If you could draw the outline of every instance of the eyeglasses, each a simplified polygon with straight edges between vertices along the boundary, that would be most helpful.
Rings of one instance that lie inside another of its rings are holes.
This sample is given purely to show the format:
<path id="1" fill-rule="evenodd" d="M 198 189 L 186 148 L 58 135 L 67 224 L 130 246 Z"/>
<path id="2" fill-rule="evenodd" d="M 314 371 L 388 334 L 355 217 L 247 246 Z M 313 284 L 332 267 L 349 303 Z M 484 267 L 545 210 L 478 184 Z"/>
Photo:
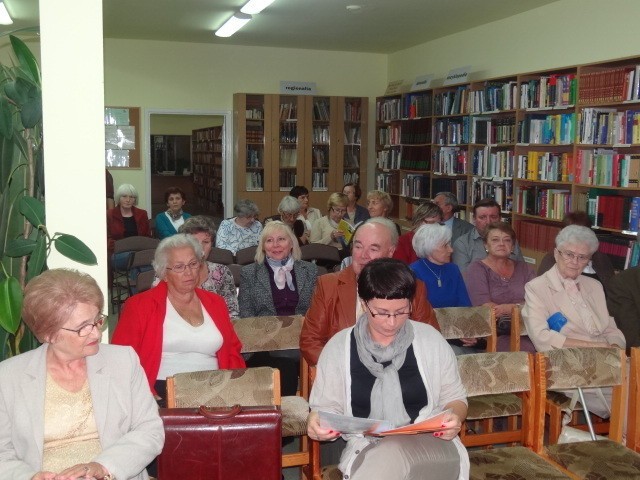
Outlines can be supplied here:
<path id="1" fill-rule="evenodd" d="M 187 268 L 191 270 L 195 270 L 199 268 L 201 264 L 201 262 L 195 260 L 187 264 L 181 264 L 175 265 L 172 267 L 166 267 L 167 269 L 179 274 L 184 273 Z"/>
<path id="2" fill-rule="evenodd" d="M 588 262 L 591 258 L 591 256 L 584 255 L 580 254 L 576 254 L 572 252 L 566 251 L 562 251 L 558 249 L 556 249 L 557 251 L 565 260 L 570 261 L 576 260 L 581 263 L 583 263 Z"/>
<path id="3" fill-rule="evenodd" d="M 411 305 L 409 305 L 409 312 L 381 313 L 374 313 L 371 309 L 367 302 L 364 302 L 372 317 L 381 319 L 386 320 L 390 319 L 392 317 L 396 319 L 408 318 L 411 314 Z"/>
<path id="4" fill-rule="evenodd" d="M 332 207 L 332 211 L 337 214 L 341 214 L 343 215 L 345 214 L 347 210 L 344 208 L 338 208 Z"/>
<path id="5" fill-rule="evenodd" d="M 80 337 L 86 337 L 91 334 L 91 333 L 95 327 L 101 330 L 105 323 L 107 317 L 103 314 L 99 314 L 97 318 L 93 321 L 95 322 L 83 326 L 78 329 L 60 328 L 63 330 L 74 332 Z"/>

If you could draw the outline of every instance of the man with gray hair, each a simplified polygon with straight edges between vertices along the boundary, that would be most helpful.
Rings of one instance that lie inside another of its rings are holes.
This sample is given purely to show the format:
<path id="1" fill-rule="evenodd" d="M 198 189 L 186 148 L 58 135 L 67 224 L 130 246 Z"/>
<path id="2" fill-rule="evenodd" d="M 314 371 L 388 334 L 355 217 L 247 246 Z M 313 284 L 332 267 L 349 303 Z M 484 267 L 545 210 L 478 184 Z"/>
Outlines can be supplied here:
<path id="1" fill-rule="evenodd" d="M 310 307 L 306 314 L 300 338 L 300 350 L 310 365 L 316 365 L 323 347 L 334 334 L 343 329 L 354 325 L 358 317 L 364 313 L 357 294 L 357 278 L 366 264 L 377 258 L 391 258 L 396 247 L 398 238 L 394 223 L 382 216 L 369 219 L 358 227 L 354 235 L 352 245 L 353 263 L 341 271 L 318 277 Z M 411 306 L 411 319 L 429 324 L 439 330 L 435 314 L 427 299 L 426 288 L 422 281 L 417 280 L 416 293 Z"/>
<path id="2" fill-rule="evenodd" d="M 443 222 L 452 232 L 451 244 L 453 245 L 457 238 L 469 232 L 474 228 L 472 224 L 453 215 L 458 211 L 459 205 L 457 197 L 451 192 L 444 191 L 436 194 L 433 200 L 441 209 L 443 212 Z"/>

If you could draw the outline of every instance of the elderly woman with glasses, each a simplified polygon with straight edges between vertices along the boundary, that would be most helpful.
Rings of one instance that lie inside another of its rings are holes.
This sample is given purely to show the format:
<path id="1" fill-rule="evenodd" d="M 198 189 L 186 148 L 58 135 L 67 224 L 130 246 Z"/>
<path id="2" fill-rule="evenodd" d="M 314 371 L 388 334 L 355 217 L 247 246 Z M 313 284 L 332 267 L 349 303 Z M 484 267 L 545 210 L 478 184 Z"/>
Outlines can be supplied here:
<path id="1" fill-rule="evenodd" d="M 241 249 L 257 245 L 262 229 L 262 225 L 258 220 L 259 210 L 256 204 L 250 200 L 244 199 L 237 202 L 234 206 L 234 217 L 222 221 L 219 226 L 216 238 L 216 247 L 229 250 L 234 254 Z"/>
<path id="2" fill-rule="evenodd" d="M 363 268 L 358 280 L 358 295 L 364 312 L 357 320 L 355 326 L 343 330 L 332 337 L 322 350 L 310 398 L 311 412 L 308 419 L 308 434 L 313 439 L 330 442 L 342 434 L 347 443 L 338 466 L 345 478 L 356 480 L 379 478 L 390 479 L 437 478 L 441 480 L 459 480 L 469 478 L 469 459 L 458 435 L 467 412 L 466 393 L 459 376 L 454 353 L 439 333 L 431 326 L 410 320 L 412 300 L 416 291 L 416 279 L 409 266 L 397 260 L 386 258 L 371 261 Z M 419 422 L 440 412 L 447 411 L 442 423 L 442 429 L 435 432 L 377 438 L 351 432 L 339 432 L 320 421 L 319 411 L 348 416 L 384 420 L 397 427 Z"/>
<path id="3" fill-rule="evenodd" d="M 36 349 L 0 362 L 0 478 L 42 480 L 65 479 L 126 479 L 145 480 L 149 478 L 145 468 L 161 451 L 164 443 L 164 428 L 137 356 L 132 349 L 100 343 L 105 316 L 101 314 L 104 304 L 102 292 L 92 277 L 74 270 L 52 269 L 31 280 L 25 287 L 22 318 L 42 345 Z"/>
<path id="4" fill-rule="evenodd" d="M 419 205 L 415 210 L 412 221 L 412 230 L 399 236 L 397 247 L 392 257 L 409 264 L 418 260 L 419 256 L 417 255 L 412 242 L 417 231 L 422 225 L 429 224 L 436 224 L 442 222 L 443 218 L 443 213 L 440 207 L 432 201 L 428 201 Z"/>
<path id="5" fill-rule="evenodd" d="M 161 282 L 153 288 L 129 298 L 125 303 L 112 339 L 113 344 L 131 345 L 139 355 L 151 390 L 162 406 L 166 395 L 166 378 L 177 373 L 205 370 L 245 368 L 245 363 L 240 353 L 241 345 L 232 326 L 225 300 L 216 294 L 200 289 L 199 275 L 203 258 L 203 252 L 200 243 L 190 235 L 177 234 L 161 241 L 156 250 L 153 266 Z"/>
<path id="6" fill-rule="evenodd" d="M 347 196 L 342 193 L 332 193 L 327 202 L 327 214 L 314 222 L 310 236 L 310 242 L 334 246 L 344 254 L 348 256 L 348 244 L 345 240 L 345 233 L 337 227 L 346 212 L 348 201 Z"/>
<path id="7" fill-rule="evenodd" d="M 603 287 L 599 281 L 582 275 L 584 268 L 598 248 L 599 243 L 593 231 L 585 226 L 570 225 L 561 230 L 555 240 L 556 247 L 554 253 L 556 263 L 547 272 L 531 281 L 525 286 L 525 304 L 522 311 L 522 316 L 529 336 L 538 351 L 546 351 L 558 348 L 573 347 L 604 347 L 613 346 L 625 348 L 625 338 L 608 312 Z M 587 398 L 589 409 L 598 415 L 607 418 L 609 414 L 607 405 L 600 396 L 592 392 L 591 401 Z M 606 400 L 607 389 L 602 389 Z"/>

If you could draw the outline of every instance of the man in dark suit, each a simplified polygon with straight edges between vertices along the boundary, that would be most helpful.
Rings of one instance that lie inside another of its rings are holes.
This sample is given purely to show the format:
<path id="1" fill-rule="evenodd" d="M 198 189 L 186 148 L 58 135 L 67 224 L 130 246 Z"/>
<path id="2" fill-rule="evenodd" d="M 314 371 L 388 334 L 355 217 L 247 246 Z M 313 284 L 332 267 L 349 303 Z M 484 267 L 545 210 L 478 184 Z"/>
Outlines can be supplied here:
<path id="1" fill-rule="evenodd" d="M 434 198 L 434 202 L 440 207 L 443 212 L 443 221 L 446 226 L 451 229 L 452 233 L 451 244 L 453 244 L 458 237 L 470 231 L 474 228 L 472 224 L 453 215 L 458 211 L 459 203 L 457 198 L 452 192 L 438 192 Z"/>
<path id="2" fill-rule="evenodd" d="M 393 255 L 398 239 L 395 224 L 389 220 L 381 217 L 376 217 L 368 220 L 357 229 L 352 242 L 352 264 L 339 272 L 319 276 L 309 309 L 306 314 L 300 338 L 300 350 L 309 364 L 315 366 L 323 347 L 332 336 L 339 331 L 355 324 L 357 318 L 363 313 L 357 295 L 357 277 L 368 262 L 377 258 L 389 258 Z M 418 279 L 416 293 L 412 303 L 411 319 L 430 324 L 439 330 L 434 312 L 426 297 L 426 288 L 423 282 Z"/>
<path id="3" fill-rule="evenodd" d="M 632 267 L 612 277 L 609 282 L 607 293 L 607 305 L 609 314 L 613 316 L 617 326 L 624 333 L 627 348 L 640 346 L 640 267 Z"/>

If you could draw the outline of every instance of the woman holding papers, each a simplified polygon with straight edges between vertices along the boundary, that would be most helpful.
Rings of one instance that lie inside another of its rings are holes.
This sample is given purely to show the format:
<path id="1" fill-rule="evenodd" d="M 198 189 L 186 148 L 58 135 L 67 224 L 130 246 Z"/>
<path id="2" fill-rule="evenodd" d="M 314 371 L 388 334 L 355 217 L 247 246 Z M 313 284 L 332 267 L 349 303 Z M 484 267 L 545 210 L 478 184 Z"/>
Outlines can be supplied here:
<path id="1" fill-rule="evenodd" d="M 334 193 L 330 195 L 327 204 L 327 215 L 317 220 L 313 225 L 310 236 L 310 242 L 334 246 L 343 253 L 342 257 L 348 254 L 348 243 L 345 238 L 345 231 L 339 225 L 340 221 L 347 211 L 348 200 L 347 196 L 341 193 Z M 344 224 L 348 225 L 346 221 Z"/>
<path id="2" fill-rule="evenodd" d="M 399 260 L 385 258 L 371 261 L 363 269 L 358 279 L 358 293 L 363 312 L 354 326 L 341 331 L 328 342 L 320 356 L 310 400 L 311 411 L 308 422 L 308 432 L 311 438 L 323 441 L 332 440 L 343 434 L 347 444 L 340 461 L 340 469 L 345 478 L 356 480 L 375 478 L 395 479 L 432 478 L 434 467 L 439 480 L 467 479 L 469 474 L 469 459 L 458 435 L 467 411 L 466 393 L 459 376 L 454 353 L 439 333 L 431 327 L 411 320 L 411 303 L 416 287 L 415 276 L 409 267 Z M 336 432 L 331 427 L 320 423 L 318 411 L 348 416 L 383 420 L 396 427 L 420 422 L 442 411 L 447 411 L 439 431 L 414 435 L 385 436 L 381 439 L 365 435 Z"/>

